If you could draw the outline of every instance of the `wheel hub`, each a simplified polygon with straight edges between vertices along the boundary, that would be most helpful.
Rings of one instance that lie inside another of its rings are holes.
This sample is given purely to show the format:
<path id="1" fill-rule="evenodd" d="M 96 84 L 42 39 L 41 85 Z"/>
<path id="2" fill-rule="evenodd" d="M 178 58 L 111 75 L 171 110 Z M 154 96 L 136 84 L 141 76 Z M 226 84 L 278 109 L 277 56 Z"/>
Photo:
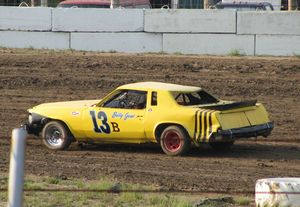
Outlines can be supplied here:
<path id="1" fill-rule="evenodd" d="M 175 132 L 171 131 L 172 132 L 168 132 L 165 136 L 164 140 L 166 148 L 171 152 L 174 152 L 178 150 L 179 149 L 180 149 L 182 143 L 179 135 Z"/>
<path id="2" fill-rule="evenodd" d="M 62 142 L 62 133 L 57 128 L 53 127 L 54 128 L 51 128 L 47 134 L 46 139 L 47 142 L 51 145 L 56 146 L 61 144 Z"/>

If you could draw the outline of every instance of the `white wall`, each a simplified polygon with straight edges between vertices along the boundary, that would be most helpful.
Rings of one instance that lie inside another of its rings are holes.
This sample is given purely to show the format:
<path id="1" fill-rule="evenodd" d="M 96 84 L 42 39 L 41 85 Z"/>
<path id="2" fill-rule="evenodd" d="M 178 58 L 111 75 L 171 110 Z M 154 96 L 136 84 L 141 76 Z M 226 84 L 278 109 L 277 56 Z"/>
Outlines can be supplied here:
<path id="1" fill-rule="evenodd" d="M 0 47 L 19 48 L 25 48 L 46 49 L 68 49 L 70 48 L 69 44 L 70 38 L 68 33 L 43 32 L 37 32 L 17 31 L 0 31 Z"/>
<path id="2" fill-rule="evenodd" d="M 0 30 L 26 30 L 31 31 L 29 30 L 40 31 L 50 31 L 52 27 L 51 26 L 51 8 L 42 8 L 20 7 L 0 7 Z"/>
<path id="3" fill-rule="evenodd" d="M 113 51 L 133 53 L 154 52 L 162 52 L 162 34 L 135 33 L 71 33 L 71 49 L 79 50 L 92 51 L 100 51 L 109 52 Z"/>
<path id="4" fill-rule="evenodd" d="M 163 51 L 169 53 L 177 53 L 175 52 L 186 54 L 205 54 L 224 55 L 228 55 L 233 52 L 237 51 L 240 54 L 250 55 L 254 55 L 254 35 L 246 35 L 224 34 L 163 34 Z"/>
<path id="5" fill-rule="evenodd" d="M 275 34 L 300 35 L 300 12 L 281 12 L 237 12 L 237 34 Z"/>
<path id="6" fill-rule="evenodd" d="M 139 31 L 143 31 L 144 25 L 143 26 L 144 18 L 143 10 L 139 9 L 97 9 L 76 8 L 72 9 L 64 8 L 54 8 L 52 11 L 52 31 L 68 31 L 75 32 L 73 31 L 84 32 L 124 32 L 133 31 L 131 32 Z"/>
<path id="7" fill-rule="evenodd" d="M 241 54 L 250 55 L 291 55 L 300 54 L 300 12 L 242 12 L 218 10 L 181 9 L 177 10 L 157 9 L 150 10 L 136 9 L 92 9 L 38 8 L 0 7 L 0 47 L 24 48 L 29 47 L 36 48 L 85 50 L 90 51 L 110 51 L 140 53 L 147 52 L 158 52 L 192 54 L 227 55 L 236 51 Z"/>
<path id="8" fill-rule="evenodd" d="M 300 55 L 300 35 L 257 35 L 256 38 L 256 55 L 263 55 L 282 56 L 287 56 Z"/>
<path id="9" fill-rule="evenodd" d="M 186 33 L 236 33 L 236 12 L 233 10 L 210 10 L 188 9 L 171 10 L 161 9 L 156 9 L 152 10 L 145 10 L 145 32 L 158 32 L 179 33 L 177 32 Z"/>

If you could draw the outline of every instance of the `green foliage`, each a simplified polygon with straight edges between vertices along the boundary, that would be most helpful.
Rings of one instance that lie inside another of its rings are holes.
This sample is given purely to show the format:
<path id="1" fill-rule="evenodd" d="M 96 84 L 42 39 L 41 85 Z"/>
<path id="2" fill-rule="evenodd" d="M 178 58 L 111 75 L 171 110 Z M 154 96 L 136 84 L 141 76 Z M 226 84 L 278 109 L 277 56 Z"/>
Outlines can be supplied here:
<path id="1" fill-rule="evenodd" d="M 293 52 L 294 57 L 299 58 L 300 58 L 300 54 L 294 53 Z"/>
<path id="2" fill-rule="evenodd" d="M 48 184 L 56 184 L 54 185 L 59 184 L 60 180 L 59 178 L 55 177 L 49 177 L 47 181 Z"/>
<path id="3" fill-rule="evenodd" d="M 174 55 L 184 55 L 180 52 L 175 52 Z"/>
<path id="4" fill-rule="evenodd" d="M 148 52 L 143 54 L 156 55 L 162 55 L 167 54 L 165 52 L 161 51 L 157 52 Z"/>
<path id="5" fill-rule="evenodd" d="M 228 54 L 230 56 L 242 56 L 242 55 L 239 50 L 235 49 L 231 50 Z"/>
<path id="6" fill-rule="evenodd" d="M 101 206 L 105 207 L 109 206 L 116 207 L 137 207 L 141 206 L 162 207 L 191 207 L 197 203 L 196 201 L 200 199 L 199 195 L 182 194 L 156 193 L 120 192 L 120 190 L 155 190 L 158 188 L 154 186 L 147 186 L 139 184 L 134 184 L 121 182 L 112 178 L 105 177 L 101 177 L 97 180 L 76 179 L 68 178 L 63 176 L 45 177 L 29 176 L 25 178 L 24 188 L 32 190 L 45 189 L 65 189 L 108 190 L 111 192 L 94 192 L 90 191 L 84 192 L 71 192 L 57 191 L 53 192 L 29 191 L 24 191 L 24 206 L 46 207 L 61 206 L 67 207 L 76 206 Z M 252 201 L 250 197 L 233 197 L 233 204 L 223 203 L 226 206 L 250 206 Z M 5 206 L 7 199 L 7 192 L 0 192 L 0 206 Z M 208 202 L 200 206 L 212 207 L 216 207 L 216 203 L 212 202 Z M 7 188 L 8 179 L 5 176 L 0 182 L 2 184 Z"/>
<path id="7" fill-rule="evenodd" d="M 234 199 L 234 203 L 239 205 L 242 206 L 249 206 L 252 201 L 252 199 L 248 197 L 235 197 Z"/>
<path id="8" fill-rule="evenodd" d="M 168 207 L 191 207 L 192 205 L 193 204 L 184 197 L 178 197 L 171 195 L 166 194 L 164 195 L 159 195 L 151 196 L 149 200 L 150 200 L 150 206 Z"/>

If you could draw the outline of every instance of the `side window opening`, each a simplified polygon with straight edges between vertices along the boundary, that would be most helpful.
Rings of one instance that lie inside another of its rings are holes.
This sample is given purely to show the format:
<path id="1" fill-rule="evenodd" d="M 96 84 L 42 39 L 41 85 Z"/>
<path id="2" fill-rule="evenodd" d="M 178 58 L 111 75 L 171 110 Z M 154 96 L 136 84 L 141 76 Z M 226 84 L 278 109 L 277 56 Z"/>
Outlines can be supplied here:
<path id="1" fill-rule="evenodd" d="M 103 107 L 111 108 L 115 108 L 134 109 L 142 109 L 146 108 L 147 93 L 146 91 L 126 90 L 122 90 L 122 91 L 116 94 L 110 99 L 103 104 Z"/>
<path id="2" fill-rule="evenodd" d="M 202 90 L 198 91 L 192 92 L 182 93 L 184 92 L 174 92 L 173 95 L 174 99 L 176 100 L 177 104 L 185 106 L 199 105 L 204 104 L 208 104 L 215 103 L 219 102 L 219 100 L 213 97 L 213 96 Z"/>
<path id="3" fill-rule="evenodd" d="M 157 106 L 157 92 L 152 91 L 154 92 L 151 93 L 151 105 L 153 106 Z"/>

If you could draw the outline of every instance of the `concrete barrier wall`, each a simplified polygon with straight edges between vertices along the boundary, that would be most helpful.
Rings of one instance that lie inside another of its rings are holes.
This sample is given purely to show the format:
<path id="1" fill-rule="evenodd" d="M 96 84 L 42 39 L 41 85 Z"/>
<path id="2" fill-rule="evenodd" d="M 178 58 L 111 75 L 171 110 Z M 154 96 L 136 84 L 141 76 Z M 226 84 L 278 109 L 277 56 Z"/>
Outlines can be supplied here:
<path id="1" fill-rule="evenodd" d="M 227 55 L 234 53 L 249 55 L 300 55 L 300 12 L 242 12 L 219 10 L 171 10 L 115 9 L 92 9 L 38 8 L 0 7 L 0 47 L 25 48 L 69 49 L 93 51 L 110 51 L 140 53 L 147 52 L 158 52 L 192 54 Z"/>
<path id="2" fill-rule="evenodd" d="M 287 56 L 300 55 L 300 35 L 257 35 L 256 38 L 256 55 L 263 55 L 282 56 Z"/>
<path id="3" fill-rule="evenodd" d="M 145 23 L 144 27 L 146 32 L 153 32 L 184 33 L 236 33 L 236 13 L 234 10 L 230 11 L 224 10 L 193 10 L 189 9 L 169 10 L 145 10 Z"/>
<path id="4" fill-rule="evenodd" d="M 224 34 L 217 34 L 213 35 L 209 34 L 163 34 L 163 51 L 169 53 L 197 54 L 204 54 L 225 55 L 229 55 L 232 53 L 236 53 L 248 55 L 254 55 L 254 35 L 246 35 Z"/>
<path id="5" fill-rule="evenodd" d="M 19 7 L 0 7 L 0 30 L 24 30 L 31 31 L 50 31 L 52 27 L 51 24 L 51 8 L 41 8 Z"/>
<path id="6" fill-rule="evenodd" d="M 281 34 L 296 35 L 300 35 L 300 12 L 281 12 L 237 12 L 237 34 Z"/>
<path id="7" fill-rule="evenodd" d="M 59 49 L 61 50 L 70 48 L 69 41 L 70 41 L 69 34 L 67 33 L 44 32 L 36 32 L 16 31 L 0 31 L 0 47 L 19 48 L 25 48 L 46 49 Z"/>
<path id="8" fill-rule="evenodd" d="M 137 9 L 113 9 L 115 10 L 107 9 L 94 9 L 76 8 L 72 9 L 56 8 L 52 10 L 52 31 L 68 31 L 75 32 L 73 31 L 84 32 L 115 32 L 144 31 L 144 15 L 143 10 Z"/>
<path id="9" fill-rule="evenodd" d="M 113 51 L 134 53 L 155 52 L 162 52 L 162 34 L 135 33 L 71 33 L 71 49 L 79 50 L 92 51 L 101 51 L 108 52 Z"/>

